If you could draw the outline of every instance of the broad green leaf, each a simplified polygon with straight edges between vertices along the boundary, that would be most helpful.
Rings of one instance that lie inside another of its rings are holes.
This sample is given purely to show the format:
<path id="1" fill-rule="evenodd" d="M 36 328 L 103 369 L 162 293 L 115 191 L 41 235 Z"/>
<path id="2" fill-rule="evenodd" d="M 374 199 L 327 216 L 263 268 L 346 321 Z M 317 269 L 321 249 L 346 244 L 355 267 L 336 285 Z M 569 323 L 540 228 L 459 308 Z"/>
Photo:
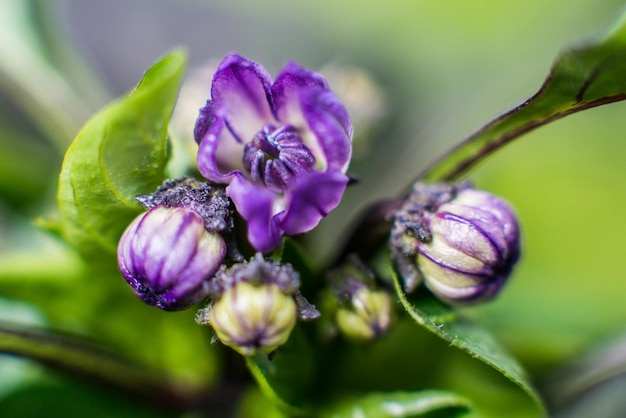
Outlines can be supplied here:
<path id="1" fill-rule="evenodd" d="M 488 332 L 476 324 L 471 322 L 440 303 L 432 296 L 424 294 L 410 300 L 404 291 L 396 273 L 392 272 L 395 287 L 402 306 L 415 322 L 469 355 L 473 358 L 477 359 L 488 365 L 518 386 L 523 391 L 529 396 L 529 403 L 534 403 L 538 415 L 545 413 L 542 401 L 538 393 L 534 388 L 521 365 L 507 352 L 499 344 Z"/>
<path id="2" fill-rule="evenodd" d="M 134 196 L 152 192 L 163 180 L 165 176 L 167 126 L 178 94 L 186 62 L 186 54 L 181 51 L 176 51 L 154 64 L 146 73 L 136 89 L 126 97 L 110 105 L 87 122 L 66 153 L 59 181 L 58 203 L 62 219 L 63 237 L 90 259 L 113 260 L 118 240 L 125 228 L 141 210 Z"/>
<path id="3" fill-rule="evenodd" d="M 401 418 L 424 416 L 431 412 L 445 410 L 445 416 L 450 418 L 465 414 L 469 405 L 465 399 L 453 393 L 437 390 L 423 390 L 425 391 L 409 392 L 372 393 L 357 399 L 347 399 L 339 403 L 332 408 L 321 412 L 319 416 L 326 418 L 351 418 L 355 417 L 384 418 L 396 417 Z"/>
<path id="4" fill-rule="evenodd" d="M 626 99 L 626 20 L 625 11 L 615 25 L 604 34 L 582 46 L 563 53 L 555 62 L 547 79 L 537 93 L 520 105 L 493 120 L 461 143 L 417 176 L 420 180 L 437 181 L 448 181 L 456 179 L 491 153 L 526 133 L 539 127 L 568 115 L 590 108 Z"/>

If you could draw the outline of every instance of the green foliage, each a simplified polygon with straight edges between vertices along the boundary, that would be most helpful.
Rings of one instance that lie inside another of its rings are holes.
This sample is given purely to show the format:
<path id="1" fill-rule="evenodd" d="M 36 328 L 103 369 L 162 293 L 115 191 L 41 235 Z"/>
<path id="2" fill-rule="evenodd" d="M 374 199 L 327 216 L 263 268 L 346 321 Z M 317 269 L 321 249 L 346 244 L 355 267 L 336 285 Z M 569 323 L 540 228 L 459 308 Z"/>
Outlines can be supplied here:
<path id="1" fill-rule="evenodd" d="M 433 297 L 429 295 L 412 303 L 403 292 L 401 284 L 396 276 L 394 280 L 399 297 L 403 307 L 416 322 L 457 348 L 468 354 L 473 358 L 479 360 L 492 367 L 521 388 L 528 395 L 539 411 L 544 411 L 540 396 L 531 383 L 529 378 L 521 365 L 484 329 L 477 324 L 457 315 L 442 316 L 440 311 L 433 311 L 430 308 L 437 303 L 429 299 Z"/>
<path id="2" fill-rule="evenodd" d="M 425 390 L 426 391 L 413 392 L 372 393 L 358 399 L 345 398 L 340 404 L 320 414 L 325 418 L 349 418 L 357 416 L 373 418 L 384 418 L 395 417 L 402 418 L 426 416 L 431 412 L 445 410 L 445 416 L 451 418 L 463 415 L 467 412 L 468 403 L 462 398 L 455 394 L 443 391 Z"/>
<path id="3" fill-rule="evenodd" d="M 166 148 L 167 127 L 173 110 L 185 69 L 186 55 L 180 50 L 162 59 L 146 72 L 136 89 L 125 98 L 113 103 L 93 117 L 81 131 L 66 153 L 59 181 L 58 199 L 63 237 L 89 259 L 94 262 L 112 264 L 119 238 L 126 227 L 142 209 L 135 199 L 136 195 L 152 192 L 165 178 Z"/>
<path id="4" fill-rule="evenodd" d="M 0 327 L 0 351 L 31 357 L 70 372 L 100 378 L 117 387 L 139 393 L 160 389 L 155 383 L 171 384 L 193 396 L 210 396 L 219 376 L 220 349 L 209 345 L 210 333 L 192 322 L 192 312 L 166 313 L 140 304 L 115 270 L 115 251 L 120 234 L 141 210 L 134 196 L 152 191 L 164 178 L 167 159 L 167 129 L 185 67 L 186 55 L 178 50 L 155 64 L 132 93 L 101 111 L 86 124 L 66 154 L 60 177 L 58 195 L 60 235 L 84 256 L 88 264 L 66 252 L 15 251 L 0 257 L 0 295 L 32 304 L 51 327 L 77 331 L 98 341 L 94 344 L 50 332 L 30 333 L 22 328 Z M 355 345 L 339 338 L 331 341 L 319 338 L 315 324 L 299 324 L 287 344 L 279 349 L 272 359 L 262 355 L 246 359 L 248 368 L 260 388 L 243 397 L 238 416 L 408 417 L 415 416 L 539 416 L 546 413 L 540 396 L 521 364 L 482 326 L 436 300 L 424 290 L 408 296 L 385 261 L 379 270 L 395 287 L 400 303 L 397 308 L 406 313 L 388 336 L 371 344 Z M 588 44 L 565 53 L 556 61 L 548 78 L 535 96 L 493 121 L 424 172 L 421 178 L 434 181 L 455 179 L 503 145 L 540 126 L 573 113 L 626 98 L 626 14 L 613 29 Z M 86 387 L 71 384 L 27 387 L 0 401 L 0 415 L 38 416 L 72 404 L 77 417 L 103 412 L 99 416 L 161 416 L 158 412 Z M 5 163 L 0 171 L 0 189 L 14 201 L 43 190 L 46 148 L 31 144 L 16 145 L 2 137 L 0 145 L 9 152 L 0 158 Z M 309 264 L 306 253 L 287 240 L 279 258 L 294 265 L 302 273 L 303 293 L 312 299 L 323 284 L 317 281 L 321 268 Z M 20 186 L 10 181 L 24 155 L 32 156 Z M 101 345 L 122 356 L 110 356 Z M 101 411 L 102 404 L 111 408 L 111 414 Z"/>

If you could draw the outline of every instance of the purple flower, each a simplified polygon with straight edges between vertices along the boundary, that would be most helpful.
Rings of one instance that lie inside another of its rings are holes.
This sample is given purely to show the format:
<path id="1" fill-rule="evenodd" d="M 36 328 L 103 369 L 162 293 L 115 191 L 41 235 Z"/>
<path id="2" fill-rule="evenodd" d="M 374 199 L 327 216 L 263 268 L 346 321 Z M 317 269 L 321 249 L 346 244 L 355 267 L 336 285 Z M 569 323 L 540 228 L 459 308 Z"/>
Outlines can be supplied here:
<path id="1" fill-rule="evenodd" d="M 169 311 L 185 309 L 203 299 L 208 294 L 208 282 L 220 266 L 225 256 L 226 246 L 221 236 L 214 232 L 208 232 L 205 228 L 205 221 L 197 212 L 186 208 L 168 208 L 157 206 L 140 215 L 131 223 L 124 233 L 118 245 L 118 263 L 121 273 L 137 295 L 147 304 Z"/>
<path id="2" fill-rule="evenodd" d="M 310 231 L 339 203 L 349 180 L 346 173 L 351 154 L 352 125 L 346 110 L 323 77 L 292 62 L 288 62 L 273 82 L 263 66 L 232 53 L 222 61 L 213 78 L 211 98 L 201 110 L 194 131 L 196 141 L 199 145 L 198 167 L 203 176 L 212 181 L 229 184 L 226 190 L 241 215 L 248 223 L 248 239 L 254 248 L 267 253 L 279 245 L 282 235 L 293 235 Z"/>

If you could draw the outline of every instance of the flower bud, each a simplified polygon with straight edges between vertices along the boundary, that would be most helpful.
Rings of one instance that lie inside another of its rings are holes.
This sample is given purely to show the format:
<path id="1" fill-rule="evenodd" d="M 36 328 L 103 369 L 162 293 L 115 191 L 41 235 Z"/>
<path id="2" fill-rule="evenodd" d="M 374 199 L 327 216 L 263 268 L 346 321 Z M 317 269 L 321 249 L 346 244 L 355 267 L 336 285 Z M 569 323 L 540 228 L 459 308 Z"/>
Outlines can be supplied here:
<path id="1" fill-rule="evenodd" d="M 296 303 L 292 297 L 281 292 L 278 286 L 274 284 L 265 284 L 256 286 L 246 282 L 241 282 L 228 290 L 212 305 L 208 319 L 220 341 L 243 355 L 252 355 L 258 353 L 270 353 L 286 342 L 296 323 Z"/>
<path id="2" fill-rule="evenodd" d="M 223 239 L 218 233 L 208 232 L 205 228 L 205 221 L 196 211 L 184 208 L 168 208 L 157 206 L 137 217 L 125 231 L 118 245 L 118 263 L 121 273 L 137 295 L 147 304 L 169 311 L 184 309 L 202 300 L 207 294 L 207 284 L 222 263 L 226 252 L 226 246 Z"/>
<path id="3" fill-rule="evenodd" d="M 519 229 L 513 209 L 502 200 L 485 192 L 465 187 L 455 188 L 451 186 L 434 185 L 430 186 L 419 185 L 414 188 L 413 194 L 394 221 L 395 239 L 400 248 L 395 250 L 396 261 L 402 261 L 398 254 L 407 256 L 416 255 L 415 264 L 416 272 L 434 294 L 444 301 L 457 304 L 478 302 L 490 299 L 498 292 L 510 274 L 519 257 L 520 245 Z M 411 269 L 401 265 L 399 269 L 411 277 Z M 446 186 L 450 192 L 446 195 L 441 192 Z M 430 199 L 423 196 L 429 194 L 436 197 Z M 413 249 L 408 249 L 413 242 Z"/>
<path id="4" fill-rule="evenodd" d="M 330 292 L 336 301 L 335 321 L 337 327 L 346 337 L 356 340 L 371 340 L 376 339 L 384 335 L 390 327 L 393 315 L 392 299 L 389 293 L 378 285 L 374 274 L 357 257 L 350 257 L 347 262 L 335 270 L 328 273 L 328 279 L 330 286 Z"/>
<path id="5" fill-rule="evenodd" d="M 467 189 L 461 191 L 451 202 L 441 205 L 430 220 L 431 241 L 427 243 L 419 242 L 417 263 L 427 286 L 433 293 L 442 299 L 451 302 L 472 302 L 489 299 L 495 295 L 509 275 L 519 255 L 519 231 L 513 210 L 503 201 L 487 193 L 477 190 Z"/>
<path id="6" fill-rule="evenodd" d="M 197 313 L 195 322 L 211 325 L 218 340 L 242 354 L 248 356 L 260 353 L 271 353 L 286 342 L 298 319 L 303 320 L 314 320 L 321 314 L 299 293 L 300 280 L 299 275 L 290 264 L 280 264 L 265 260 L 261 253 L 257 253 L 250 261 L 234 264 L 229 270 L 222 266 L 208 286 L 209 295 L 212 299 L 208 306 Z"/>
<path id="7" fill-rule="evenodd" d="M 372 290 L 366 287 L 362 287 L 355 292 L 351 297 L 349 305 L 338 309 L 336 315 L 337 325 L 342 333 L 349 338 L 357 340 L 370 340 L 378 338 L 386 333 L 391 323 L 391 315 L 392 309 L 391 302 L 391 298 L 388 292 L 377 290 Z"/>

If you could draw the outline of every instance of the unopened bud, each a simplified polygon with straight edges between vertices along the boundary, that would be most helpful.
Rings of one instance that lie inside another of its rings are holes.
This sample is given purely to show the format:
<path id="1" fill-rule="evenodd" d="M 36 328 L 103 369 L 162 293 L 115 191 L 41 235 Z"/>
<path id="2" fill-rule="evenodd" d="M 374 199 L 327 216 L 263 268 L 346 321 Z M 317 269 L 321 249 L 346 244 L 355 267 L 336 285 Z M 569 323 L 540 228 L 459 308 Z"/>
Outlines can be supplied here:
<path id="1" fill-rule="evenodd" d="M 246 356 L 262 353 L 271 353 L 286 342 L 298 319 L 303 320 L 312 320 L 319 317 L 319 312 L 299 293 L 300 280 L 299 275 L 290 264 L 279 264 L 264 259 L 260 252 L 249 261 L 235 264 L 230 269 L 222 268 L 208 286 L 211 301 L 207 307 L 199 311 L 195 318 L 198 323 L 210 325 L 220 341 Z"/>
<path id="2" fill-rule="evenodd" d="M 208 320 L 212 326 L 219 340 L 224 344 L 231 347 L 243 355 L 252 355 L 258 353 L 270 353 L 286 342 L 296 323 L 296 304 L 292 297 L 281 292 L 277 285 L 273 284 L 255 285 L 245 282 L 241 282 L 229 289 L 211 307 Z"/>
<path id="3" fill-rule="evenodd" d="M 203 218 L 193 210 L 182 208 L 168 208 L 157 206 L 136 218 L 126 230 L 118 244 L 118 263 L 121 273 L 137 295 L 146 303 L 168 311 L 184 309 L 202 300 L 207 294 L 207 284 L 222 263 L 226 252 L 226 246 L 220 234 L 208 232 L 205 228 Z"/>
<path id="4" fill-rule="evenodd" d="M 423 194 L 438 192 L 438 198 L 410 198 L 395 219 L 391 242 L 399 244 L 394 248 L 397 261 L 407 260 L 414 256 L 415 274 L 421 277 L 429 289 L 442 300 L 452 303 L 473 303 L 490 299 L 498 292 L 510 274 L 519 256 L 520 244 L 519 229 L 513 209 L 502 200 L 488 193 L 470 188 L 451 189 L 450 199 L 441 199 L 441 190 L 447 186 L 438 185 L 428 186 L 420 185 L 413 190 Z M 410 265 L 405 265 L 400 268 L 410 278 L 412 273 Z"/>
<path id="5" fill-rule="evenodd" d="M 335 317 L 337 328 L 348 338 L 358 340 L 370 340 L 379 338 L 387 332 L 391 324 L 394 312 L 390 293 L 378 284 L 374 275 L 366 266 L 355 257 L 351 257 L 345 264 L 329 273 L 328 277 L 331 293 L 337 301 L 337 306 Z"/>
<path id="6" fill-rule="evenodd" d="M 337 325 L 344 335 L 350 338 L 360 340 L 370 340 L 378 338 L 385 334 L 389 327 L 391 322 L 391 313 L 392 309 L 391 298 L 388 292 L 379 290 L 371 290 L 364 286 L 356 292 L 351 298 L 349 306 L 341 307 L 338 310 L 336 316 Z"/>

